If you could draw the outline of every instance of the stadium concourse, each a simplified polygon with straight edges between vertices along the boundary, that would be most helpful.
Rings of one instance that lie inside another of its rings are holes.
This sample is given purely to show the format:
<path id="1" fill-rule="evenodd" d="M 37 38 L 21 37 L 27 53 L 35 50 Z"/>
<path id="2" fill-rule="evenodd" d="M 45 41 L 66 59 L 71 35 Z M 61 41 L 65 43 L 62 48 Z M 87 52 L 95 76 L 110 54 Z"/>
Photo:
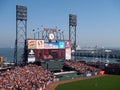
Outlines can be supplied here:
<path id="1" fill-rule="evenodd" d="M 43 68 L 42 66 L 34 64 L 27 64 L 29 65 L 21 66 L 15 66 L 14 68 L 5 70 L 4 71 L 0 71 L 0 90 L 43 90 L 51 83 L 56 82 L 56 77 L 53 72 L 51 72 Z M 89 66 L 86 64 L 82 62 L 68 61 L 67 61 L 63 64 L 66 66 L 71 69 L 75 70 L 81 74 L 85 74 L 87 78 L 87 74 L 89 77 L 90 75 L 91 77 L 90 72 L 100 72 L 100 69 L 94 68 L 96 67 Z M 64 72 L 63 70 L 62 72 Z M 59 82 L 58 80 L 57 82 Z"/>

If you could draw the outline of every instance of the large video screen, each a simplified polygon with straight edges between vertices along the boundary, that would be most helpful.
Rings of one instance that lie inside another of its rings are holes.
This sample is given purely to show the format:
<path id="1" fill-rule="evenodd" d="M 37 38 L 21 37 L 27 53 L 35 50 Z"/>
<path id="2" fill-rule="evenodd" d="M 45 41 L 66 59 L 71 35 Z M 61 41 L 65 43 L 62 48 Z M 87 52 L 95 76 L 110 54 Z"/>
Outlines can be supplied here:
<path id="1" fill-rule="evenodd" d="M 50 60 L 55 59 L 53 60 L 65 59 L 65 49 L 36 49 L 35 52 L 35 56 L 36 60 Z"/>

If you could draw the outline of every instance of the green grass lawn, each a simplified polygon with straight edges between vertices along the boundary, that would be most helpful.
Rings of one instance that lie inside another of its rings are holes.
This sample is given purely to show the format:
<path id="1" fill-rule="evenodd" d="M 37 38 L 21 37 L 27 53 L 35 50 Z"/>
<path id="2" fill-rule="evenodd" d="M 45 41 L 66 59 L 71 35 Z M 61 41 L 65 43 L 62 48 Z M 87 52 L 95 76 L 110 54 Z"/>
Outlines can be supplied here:
<path id="1" fill-rule="evenodd" d="M 95 78 L 84 80 L 74 82 L 63 84 L 57 86 L 55 90 L 120 90 L 120 76 L 105 76 L 103 77 Z"/>

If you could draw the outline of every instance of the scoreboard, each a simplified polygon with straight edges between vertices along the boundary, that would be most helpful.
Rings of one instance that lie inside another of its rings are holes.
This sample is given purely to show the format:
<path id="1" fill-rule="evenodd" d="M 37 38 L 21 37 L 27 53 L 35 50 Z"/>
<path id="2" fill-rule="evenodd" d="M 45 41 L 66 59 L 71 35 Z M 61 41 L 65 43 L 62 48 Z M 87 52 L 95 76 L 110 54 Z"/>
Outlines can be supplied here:
<path id="1" fill-rule="evenodd" d="M 28 50 L 28 62 L 33 62 L 37 60 L 37 61 L 44 60 L 52 60 L 50 59 L 54 60 L 67 59 L 71 59 L 71 42 L 68 40 L 64 41 L 52 42 L 44 42 L 44 40 L 27 40 Z"/>

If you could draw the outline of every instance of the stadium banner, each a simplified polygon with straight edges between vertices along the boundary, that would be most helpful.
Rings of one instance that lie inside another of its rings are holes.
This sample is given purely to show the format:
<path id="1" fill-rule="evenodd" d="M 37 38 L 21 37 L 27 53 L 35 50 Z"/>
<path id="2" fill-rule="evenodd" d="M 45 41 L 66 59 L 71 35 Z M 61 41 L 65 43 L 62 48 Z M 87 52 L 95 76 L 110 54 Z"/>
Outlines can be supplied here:
<path id="1" fill-rule="evenodd" d="M 50 42 L 45 42 L 44 45 L 44 49 L 58 49 L 58 43 L 54 42 L 48 43 Z"/>
<path id="2" fill-rule="evenodd" d="M 97 75 L 99 73 L 95 72 L 94 71 L 94 75 Z"/>
<path id="3" fill-rule="evenodd" d="M 29 49 L 28 52 L 28 62 L 35 62 L 35 51 L 31 49 Z"/>
<path id="4" fill-rule="evenodd" d="M 65 47 L 67 48 L 71 48 L 71 41 L 70 40 L 66 40 L 65 43 Z"/>
<path id="5" fill-rule="evenodd" d="M 86 76 L 87 77 L 89 77 L 93 75 L 91 73 L 87 73 Z"/>
<path id="6" fill-rule="evenodd" d="M 44 49 L 44 40 L 36 40 L 36 49 Z"/>
<path id="7" fill-rule="evenodd" d="M 27 41 L 28 47 L 28 49 L 36 49 L 36 40 L 29 40 Z"/>
<path id="8" fill-rule="evenodd" d="M 100 70 L 99 75 L 104 75 L 105 73 L 105 71 L 101 71 Z"/>
<path id="9" fill-rule="evenodd" d="M 59 41 L 58 44 L 58 48 L 61 49 L 65 49 L 65 42 L 61 41 Z"/>
<path id="10" fill-rule="evenodd" d="M 65 51 L 65 55 L 66 53 L 65 58 L 66 60 L 70 60 L 71 58 L 71 48 L 66 48 Z"/>

